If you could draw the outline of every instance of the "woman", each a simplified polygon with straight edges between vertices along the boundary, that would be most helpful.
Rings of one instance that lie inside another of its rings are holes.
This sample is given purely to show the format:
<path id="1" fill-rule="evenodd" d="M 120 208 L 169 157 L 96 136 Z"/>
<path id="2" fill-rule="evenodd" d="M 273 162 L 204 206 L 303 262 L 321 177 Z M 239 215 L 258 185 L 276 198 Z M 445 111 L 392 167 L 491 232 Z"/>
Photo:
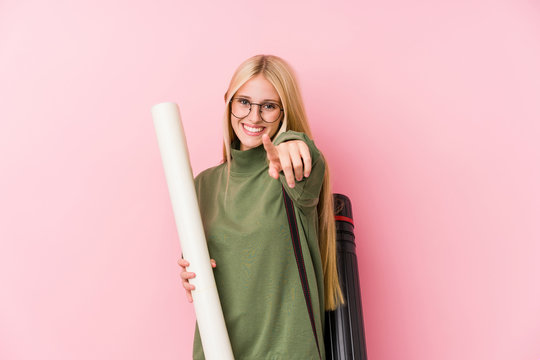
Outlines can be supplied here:
<path id="1" fill-rule="evenodd" d="M 334 309 L 343 302 L 336 269 L 334 212 L 328 169 L 323 156 L 312 140 L 302 100 L 293 69 L 280 57 L 269 55 L 257 55 L 243 62 L 235 72 L 225 95 L 223 163 L 200 173 L 194 180 L 220 300 L 235 359 L 317 359 L 325 357 L 323 334 L 325 310 Z M 282 188 L 293 201 L 308 281 L 316 331 L 315 335 L 309 317 L 292 243 Z M 197 274 L 186 271 L 189 259 L 180 259 L 181 275 L 188 299 L 192 303 L 191 292 L 196 288 L 188 281 Z M 193 359 L 204 359 L 199 332 L 196 325 L 193 349 Z"/>

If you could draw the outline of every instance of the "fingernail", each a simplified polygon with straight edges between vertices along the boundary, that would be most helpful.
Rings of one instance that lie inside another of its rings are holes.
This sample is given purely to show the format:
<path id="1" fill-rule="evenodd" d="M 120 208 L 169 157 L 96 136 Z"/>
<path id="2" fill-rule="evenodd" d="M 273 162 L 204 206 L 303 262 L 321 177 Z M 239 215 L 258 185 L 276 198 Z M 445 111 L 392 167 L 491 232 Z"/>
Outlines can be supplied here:
<path id="1" fill-rule="evenodd" d="M 289 183 L 289 187 L 293 188 L 294 187 L 294 183 Z"/>

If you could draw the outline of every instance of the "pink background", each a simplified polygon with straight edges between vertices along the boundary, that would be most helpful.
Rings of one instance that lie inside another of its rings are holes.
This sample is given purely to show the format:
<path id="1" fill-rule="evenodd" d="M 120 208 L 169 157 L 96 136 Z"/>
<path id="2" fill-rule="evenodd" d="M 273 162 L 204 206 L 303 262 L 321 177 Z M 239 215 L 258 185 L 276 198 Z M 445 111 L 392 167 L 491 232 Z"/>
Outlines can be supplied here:
<path id="1" fill-rule="evenodd" d="M 218 163 L 221 152 L 221 122 L 223 95 L 234 70 L 244 59 L 259 53 L 277 54 L 288 60 L 297 71 L 317 145 L 323 150 L 332 168 L 334 191 L 347 194 L 353 202 L 368 353 L 369 360 L 540 359 L 540 144 L 540 5 L 534 1 L 449 1 L 303 2 L 276 1 L 268 3 L 229 1 L 220 3 L 165 1 L 37 1 L 3 0 L 0 4 L 0 322 L 0 359 L 190 359 L 195 316 L 181 286 L 177 262 L 180 248 L 150 112 L 151 105 L 170 100 L 180 104 L 195 174 Z"/>

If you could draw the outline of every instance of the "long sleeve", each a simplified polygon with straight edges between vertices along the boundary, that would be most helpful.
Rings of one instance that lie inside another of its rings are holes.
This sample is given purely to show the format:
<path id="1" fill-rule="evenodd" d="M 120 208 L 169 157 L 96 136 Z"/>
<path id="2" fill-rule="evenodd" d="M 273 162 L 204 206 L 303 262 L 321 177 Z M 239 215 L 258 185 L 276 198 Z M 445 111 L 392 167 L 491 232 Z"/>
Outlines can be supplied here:
<path id="1" fill-rule="evenodd" d="M 289 196 L 290 196 L 296 206 L 306 211 L 317 206 L 325 172 L 325 163 L 324 158 L 313 142 L 305 133 L 289 130 L 278 135 L 274 141 L 274 145 L 276 146 L 286 141 L 295 140 L 301 140 L 307 144 L 310 152 L 312 163 L 312 169 L 309 177 L 305 177 L 299 181 L 295 180 L 295 188 L 290 188 L 286 180 L 284 173 L 280 172 L 280 180 Z"/>

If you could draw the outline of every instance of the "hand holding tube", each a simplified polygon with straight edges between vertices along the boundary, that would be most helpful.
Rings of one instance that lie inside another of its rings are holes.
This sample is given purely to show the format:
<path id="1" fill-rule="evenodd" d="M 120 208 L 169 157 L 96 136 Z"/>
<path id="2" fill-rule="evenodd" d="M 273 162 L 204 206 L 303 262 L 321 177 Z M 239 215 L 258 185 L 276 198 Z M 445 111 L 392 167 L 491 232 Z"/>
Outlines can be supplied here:
<path id="1" fill-rule="evenodd" d="M 182 258 L 178 260 L 179 267 L 180 266 L 181 267 L 181 271 L 180 275 L 182 279 L 182 284 L 186 291 L 186 295 L 189 302 L 192 303 L 193 301 L 191 291 L 195 289 L 195 285 L 190 284 L 188 279 L 193 278 L 197 275 L 193 272 L 188 272 L 186 268 L 188 265 L 189 267 L 189 262 L 185 259 Z M 214 259 L 210 259 L 212 267 L 215 268 L 217 265 Z"/>

